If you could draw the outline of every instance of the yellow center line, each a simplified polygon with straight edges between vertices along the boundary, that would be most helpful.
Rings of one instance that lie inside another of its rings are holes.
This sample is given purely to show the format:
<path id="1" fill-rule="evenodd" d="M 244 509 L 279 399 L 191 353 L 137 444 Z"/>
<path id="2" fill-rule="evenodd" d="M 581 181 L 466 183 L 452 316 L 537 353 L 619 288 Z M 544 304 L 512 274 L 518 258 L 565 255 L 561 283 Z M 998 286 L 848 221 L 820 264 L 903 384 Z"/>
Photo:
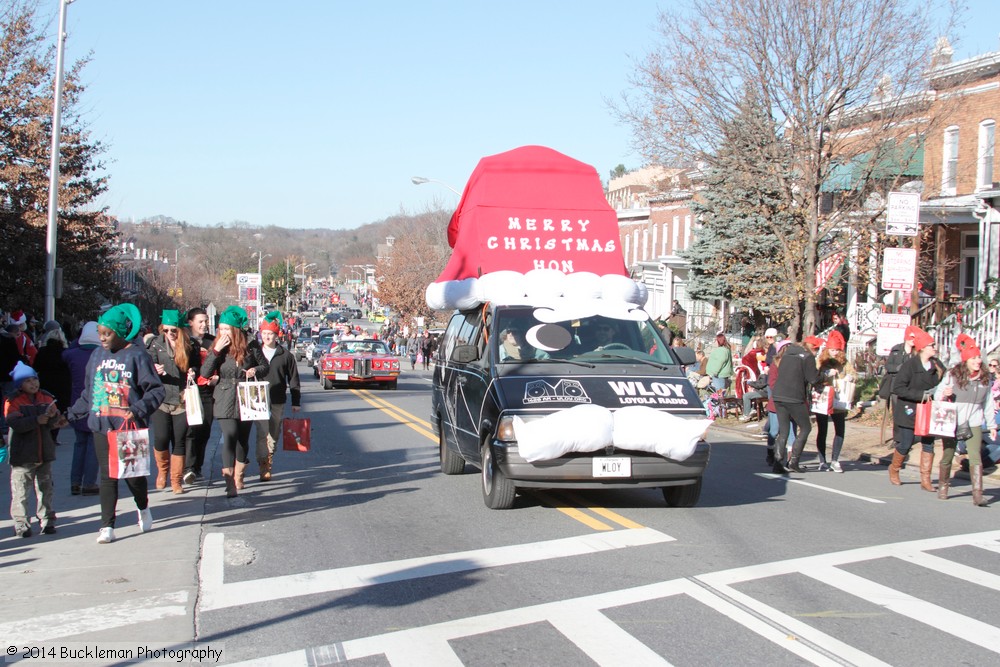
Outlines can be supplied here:
<path id="1" fill-rule="evenodd" d="M 625 528 L 636 529 L 644 528 L 644 526 L 614 512 L 606 508 L 595 506 L 590 506 L 584 498 L 574 493 L 564 492 L 566 496 L 578 504 L 585 507 L 590 511 L 603 517 Z"/>
<path id="2" fill-rule="evenodd" d="M 412 414 L 406 411 L 385 399 L 377 396 L 369 390 L 360 390 L 351 390 L 361 394 L 367 395 L 376 402 L 406 417 L 416 423 L 422 425 L 430 431 L 433 427 L 431 423 Z"/>
<path id="3" fill-rule="evenodd" d="M 595 530 L 604 531 L 610 531 L 615 529 L 613 527 L 594 518 L 575 508 L 567 507 L 560 500 L 542 492 L 532 491 L 532 494 L 543 500 L 547 505 L 571 518 L 580 522 Z"/>
<path id="4" fill-rule="evenodd" d="M 350 389 L 349 391 L 367 403 L 434 442 L 438 440 L 437 435 L 431 431 L 432 424 L 402 409 L 383 398 L 374 396 L 370 390 Z M 546 504 L 567 516 L 595 530 L 602 531 L 614 530 L 614 527 L 595 518 L 574 507 L 566 507 L 564 502 L 547 494 L 533 491 L 532 493 L 544 500 Z M 589 506 L 583 499 L 575 495 L 568 494 L 578 505 L 586 506 L 586 509 L 625 528 L 641 528 L 645 527 L 605 508 Z"/>
<path id="5" fill-rule="evenodd" d="M 420 425 L 402 415 L 394 413 L 391 408 L 395 408 L 391 404 L 383 405 L 376 401 L 363 390 L 350 389 L 351 392 L 375 408 L 385 413 L 397 421 L 410 428 L 434 442 L 437 442 L 437 436 Z"/>

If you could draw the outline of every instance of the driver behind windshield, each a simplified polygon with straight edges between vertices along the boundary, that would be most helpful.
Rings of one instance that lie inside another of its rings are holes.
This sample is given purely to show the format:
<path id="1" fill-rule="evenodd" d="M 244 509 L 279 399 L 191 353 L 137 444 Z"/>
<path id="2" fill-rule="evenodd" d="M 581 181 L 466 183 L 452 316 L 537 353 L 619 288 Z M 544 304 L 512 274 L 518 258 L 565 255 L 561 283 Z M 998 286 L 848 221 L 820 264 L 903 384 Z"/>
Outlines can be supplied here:
<path id="1" fill-rule="evenodd" d="M 610 324 L 606 322 L 599 322 L 589 328 L 589 340 L 594 350 L 601 350 L 611 344 L 616 342 L 615 339 L 616 332 L 614 327 Z"/>
<path id="2" fill-rule="evenodd" d="M 517 328 L 509 327 L 501 331 L 499 350 L 499 357 L 501 362 L 507 359 L 520 360 L 534 358 L 536 351 L 534 347 L 527 343 L 523 331 Z"/>

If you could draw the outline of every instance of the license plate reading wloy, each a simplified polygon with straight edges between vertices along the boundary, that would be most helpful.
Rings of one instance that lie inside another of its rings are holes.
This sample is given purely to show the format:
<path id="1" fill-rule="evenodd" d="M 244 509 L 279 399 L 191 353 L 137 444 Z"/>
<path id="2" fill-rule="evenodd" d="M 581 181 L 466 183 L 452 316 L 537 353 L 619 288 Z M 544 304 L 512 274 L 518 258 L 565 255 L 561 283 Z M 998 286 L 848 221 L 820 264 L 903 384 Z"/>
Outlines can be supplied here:
<path id="1" fill-rule="evenodd" d="M 594 477 L 631 477 L 631 459 L 628 457 L 596 457 L 592 459 L 592 473 Z"/>

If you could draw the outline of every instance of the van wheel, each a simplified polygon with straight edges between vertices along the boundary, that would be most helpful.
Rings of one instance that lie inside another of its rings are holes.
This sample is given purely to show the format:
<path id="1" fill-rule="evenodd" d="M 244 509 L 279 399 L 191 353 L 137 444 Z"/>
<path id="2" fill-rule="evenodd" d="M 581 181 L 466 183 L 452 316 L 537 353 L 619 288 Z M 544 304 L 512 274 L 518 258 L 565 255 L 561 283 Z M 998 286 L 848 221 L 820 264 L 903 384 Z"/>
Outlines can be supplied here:
<path id="1" fill-rule="evenodd" d="M 481 453 L 482 485 L 484 502 L 489 509 L 511 509 L 516 493 L 516 488 L 513 484 L 498 467 L 495 462 L 490 444 L 486 442 L 483 446 Z"/>
<path id="2" fill-rule="evenodd" d="M 698 478 L 694 484 L 679 486 L 674 486 L 662 487 L 662 491 L 666 504 L 670 507 L 679 507 L 683 508 L 692 507 L 699 501 L 702 485 L 702 478 Z"/>
<path id="3" fill-rule="evenodd" d="M 465 463 L 464 459 L 448 447 L 444 432 L 444 424 L 440 421 L 438 434 L 439 442 L 439 453 L 440 465 L 442 473 L 446 475 L 458 475 L 464 472 Z"/>

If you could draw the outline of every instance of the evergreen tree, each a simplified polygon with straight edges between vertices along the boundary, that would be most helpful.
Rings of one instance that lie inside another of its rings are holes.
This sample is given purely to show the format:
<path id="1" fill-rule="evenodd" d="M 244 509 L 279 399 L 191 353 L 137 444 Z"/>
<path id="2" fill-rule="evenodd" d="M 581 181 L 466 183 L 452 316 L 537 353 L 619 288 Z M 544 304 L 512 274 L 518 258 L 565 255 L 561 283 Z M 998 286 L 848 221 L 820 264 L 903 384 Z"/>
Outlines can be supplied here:
<path id="1" fill-rule="evenodd" d="M 44 310 L 49 178 L 51 146 L 55 46 L 45 46 L 45 37 L 39 29 L 35 1 L 15 0 L 0 15 L 0 245 L 6 249 L 0 257 L 0 306 L 23 309 L 39 316 Z M 107 176 L 97 175 L 103 168 L 100 158 L 105 148 L 90 138 L 77 110 L 81 93 L 80 74 L 86 61 L 79 61 L 67 70 L 63 95 L 63 120 L 60 137 L 60 181 L 58 205 L 57 265 L 63 269 L 64 296 L 56 304 L 58 319 L 93 318 L 101 301 L 117 298 L 113 273 L 117 252 L 116 222 L 92 205 L 106 190 Z"/>
<path id="2" fill-rule="evenodd" d="M 783 204 L 781 177 L 789 168 L 789 161 L 773 120 L 753 98 L 747 96 L 738 116 L 724 126 L 724 138 L 705 177 L 702 198 L 692 206 L 700 225 L 695 243 L 680 255 L 692 263 L 692 277 L 688 294 L 700 300 L 727 299 L 740 309 L 751 308 L 796 321 L 801 297 L 799 267 L 785 260 L 787 248 L 798 247 L 803 241 L 797 219 Z M 767 160 L 751 159 L 762 155 L 769 156 Z"/>

